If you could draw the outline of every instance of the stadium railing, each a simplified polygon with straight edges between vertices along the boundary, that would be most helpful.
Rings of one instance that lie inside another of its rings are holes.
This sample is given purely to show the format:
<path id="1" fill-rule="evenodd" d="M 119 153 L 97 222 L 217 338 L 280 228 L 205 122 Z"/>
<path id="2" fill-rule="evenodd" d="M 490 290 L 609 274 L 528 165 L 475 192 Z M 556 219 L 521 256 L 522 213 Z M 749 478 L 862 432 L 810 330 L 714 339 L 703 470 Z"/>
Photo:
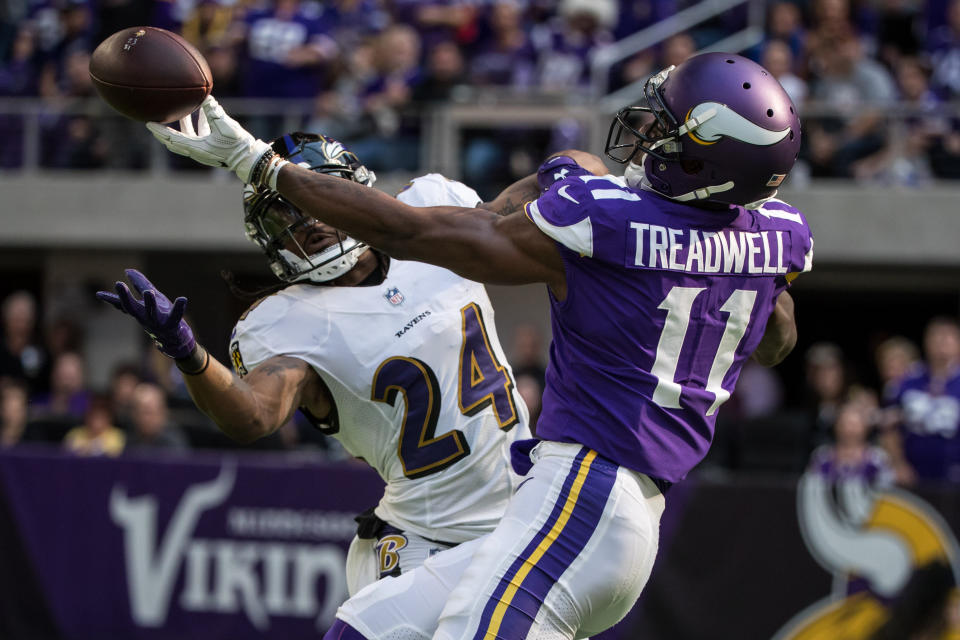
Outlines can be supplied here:
<path id="1" fill-rule="evenodd" d="M 521 97 L 517 93 L 474 89 L 461 101 L 425 105 L 407 114 L 419 120 L 420 169 L 441 171 L 451 177 L 461 177 L 464 132 L 468 130 L 540 129 L 549 130 L 561 122 L 576 122 L 580 146 L 598 153 L 616 106 L 605 101 L 597 103 L 584 94 L 534 94 Z M 68 124 L 71 118 L 88 118 L 107 144 L 110 152 L 102 168 L 114 170 L 143 170 L 162 174 L 171 168 L 171 156 L 138 124 L 114 113 L 97 98 L 58 103 L 26 98 L 0 98 L 0 136 L 5 141 L 0 148 L 0 171 L 29 172 L 54 168 L 80 168 L 57 156 L 69 144 L 83 144 L 83 138 L 74 140 Z M 254 124 L 254 133 L 265 137 L 310 126 L 314 116 L 314 102 L 259 99 L 223 99 L 228 112 L 243 122 Z M 893 142 L 902 139 L 910 127 L 919 122 L 938 122 L 942 132 L 955 126 L 960 120 L 960 103 L 945 103 L 934 109 L 902 103 L 877 107 Z M 839 109 L 827 104 L 807 103 L 801 109 L 804 121 L 809 123 L 825 119 L 844 121 L 855 117 L 871 105 L 862 105 L 855 109 Z M 269 121 L 269 130 L 256 131 L 265 121 Z"/>

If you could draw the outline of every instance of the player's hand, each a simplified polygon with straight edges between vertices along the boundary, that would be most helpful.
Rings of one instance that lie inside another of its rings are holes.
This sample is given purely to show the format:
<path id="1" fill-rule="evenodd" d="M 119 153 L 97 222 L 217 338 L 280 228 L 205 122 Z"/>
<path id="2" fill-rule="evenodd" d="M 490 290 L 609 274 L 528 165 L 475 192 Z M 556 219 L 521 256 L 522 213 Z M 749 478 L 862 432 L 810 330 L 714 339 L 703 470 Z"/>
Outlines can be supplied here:
<path id="1" fill-rule="evenodd" d="M 172 302 L 162 293 L 139 271 L 129 268 L 126 272 L 127 277 L 142 300 L 136 298 L 125 283 L 118 281 L 115 286 L 116 294 L 101 290 L 95 294 L 97 298 L 134 317 L 155 342 L 162 353 L 176 359 L 183 359 L 191 355 L 197 345 L 192 330 L 183 318 L 187 302 L 186 297 L 179 297 Z"/>
<path id="2" fill-rule="evenodd" d="M 204 165 L 227 168 L 235 173 L 243 182 L 258 185 L 268 184 L 274 189 L 276 185 L 276 173 L 286 161 L 279 158 L 267 143 L 255 138 L 225 112 L 211 94 L 202 103 L 199 111 L 198 124 L 195 131 L 190 115 L 180 120 L 180 131 L 155 122 L 145 124 L 151 133 L 173 153 L 186 156 Z"/>

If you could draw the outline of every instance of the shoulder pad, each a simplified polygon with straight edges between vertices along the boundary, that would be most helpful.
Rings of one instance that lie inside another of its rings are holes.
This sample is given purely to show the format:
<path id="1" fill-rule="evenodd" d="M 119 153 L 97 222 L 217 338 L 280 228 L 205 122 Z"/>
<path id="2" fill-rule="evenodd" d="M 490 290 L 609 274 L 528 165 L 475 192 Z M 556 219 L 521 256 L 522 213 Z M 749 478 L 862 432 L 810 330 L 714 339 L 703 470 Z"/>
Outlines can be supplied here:
<path id="1" fill-rule="evenodd" d="M 624 202 L 641 200 L 641 195 L 628 187 L 622 179 L 611 175 L 601 176 L 588 174 L 570 176 L 555 183 L 537 200 L 527 205 L 526 213 L 542 232 L 581 256 L 594 257 L 594 226 L 599 225 L 609 225 L 618 214 L 619 208 Z"/>

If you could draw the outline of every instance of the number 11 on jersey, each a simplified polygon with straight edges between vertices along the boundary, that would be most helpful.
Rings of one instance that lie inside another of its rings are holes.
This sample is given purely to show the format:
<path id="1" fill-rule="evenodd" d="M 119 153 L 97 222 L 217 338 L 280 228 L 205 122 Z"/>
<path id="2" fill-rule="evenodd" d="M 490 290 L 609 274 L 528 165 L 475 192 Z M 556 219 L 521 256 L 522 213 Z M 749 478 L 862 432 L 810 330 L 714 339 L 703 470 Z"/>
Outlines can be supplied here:
<path id="1" fill-rule="evenodd" d="M 658 379 L 652 400 L 659 405 L 666 408 L 680 408 L 681 385 L 675 381 L 677 368 L 683 343 L 691 320 L 693 306 L 696 299 L 705 289 L 704 287 L 684 287 L 674 286 L 657 308 L 667 311 L 667 317 L 658 342 L 656 357 L 650 372 Z M 729 397 L 730 393 L 722 387 L 723 380 L 733 363 L 737 348 L 746 332 L 757 295 L 757 291 L 736 289 L 719 309 L 728 315 L 721 338 L 708 375 L 705 389 L 714 394 L 714 401 L 706 412 L 706 416 L 712 416 Z"/>

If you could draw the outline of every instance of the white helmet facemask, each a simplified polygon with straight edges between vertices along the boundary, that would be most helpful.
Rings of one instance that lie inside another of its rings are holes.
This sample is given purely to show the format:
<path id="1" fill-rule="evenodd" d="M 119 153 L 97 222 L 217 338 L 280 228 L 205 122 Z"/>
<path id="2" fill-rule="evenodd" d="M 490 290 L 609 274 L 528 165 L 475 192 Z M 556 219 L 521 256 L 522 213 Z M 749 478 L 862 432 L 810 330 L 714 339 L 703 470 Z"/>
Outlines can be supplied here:
<path id="1" fill-rule="evenodd" d="M 347 237 L 321 251 L 305 257 L 287 249 L 279 249 L 278 253 L 285 261 L 289 267 L 299 274 L 292 279 L 293 282 L 309 281 L 319 283 L 332 281 L 345 274 L 356 265 L 361 255 L 369 249 L 368 245 L 349 237 Z"/>

